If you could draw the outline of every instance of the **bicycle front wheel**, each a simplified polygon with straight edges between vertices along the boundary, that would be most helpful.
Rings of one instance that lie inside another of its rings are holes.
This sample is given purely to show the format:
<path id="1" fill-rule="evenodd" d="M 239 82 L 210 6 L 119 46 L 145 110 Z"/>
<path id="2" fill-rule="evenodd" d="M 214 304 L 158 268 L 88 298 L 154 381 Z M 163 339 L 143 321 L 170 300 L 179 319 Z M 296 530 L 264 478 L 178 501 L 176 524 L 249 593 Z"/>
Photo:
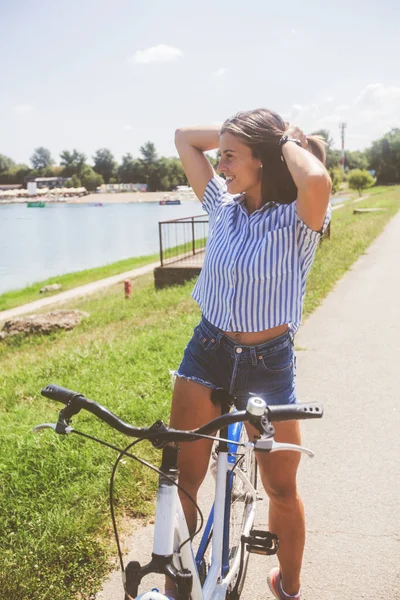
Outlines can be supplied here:
<path id="1" fill-rule="evenodd" d="M 256 489 L 257 483 L 257 467 L 254 453 L 252 449 L 239 446 L 233 456 L 235 460 L 231 474 L 232 484 L 227 510 L 229 510 L 229 545 L 228 556 L 229 570 L 233 569 L 235 559 L 237 558 L 241 548 L 241 539 L 249 512 L 254 501 L 254 496 L 247 482 L 250 482 L 252 488 Z M 237 569 L 235 574 L 228 587 L 226 599 L 233 600 L 238 600 L 243 589 L 249 558 L 249 554 L 244 547 L 243 550 L 244 555 L 241 558 L 241 569 Z M 245 426 L 242 425 L 239 441 L 242 443 L 248 442 L 248 438 Z"/>

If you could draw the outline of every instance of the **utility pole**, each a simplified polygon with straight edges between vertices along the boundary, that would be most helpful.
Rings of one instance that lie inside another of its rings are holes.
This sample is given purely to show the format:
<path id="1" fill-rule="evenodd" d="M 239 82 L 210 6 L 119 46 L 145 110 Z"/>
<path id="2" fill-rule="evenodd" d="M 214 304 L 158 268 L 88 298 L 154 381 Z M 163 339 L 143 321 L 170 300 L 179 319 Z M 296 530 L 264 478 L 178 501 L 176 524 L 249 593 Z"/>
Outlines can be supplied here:
<path id="1" fill-rule="evenodd" d="M 342 170 L 344 171 L 345 156 L 344 152 L 345 140 L 345 130 L 347 126 L 347 123 L 343 122 L 339 124 L 339 128 L 341 132 L 342 147 L 341 152 L 341 162 Z"/>

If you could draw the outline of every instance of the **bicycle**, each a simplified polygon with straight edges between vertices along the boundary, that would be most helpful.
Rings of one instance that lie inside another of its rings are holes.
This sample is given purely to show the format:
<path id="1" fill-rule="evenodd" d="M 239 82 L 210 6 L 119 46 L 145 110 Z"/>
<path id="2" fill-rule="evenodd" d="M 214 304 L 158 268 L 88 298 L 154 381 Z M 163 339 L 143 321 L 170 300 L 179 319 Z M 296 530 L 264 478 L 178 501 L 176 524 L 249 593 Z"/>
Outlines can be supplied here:
<path id="1" fill-rule="evenodd" d="M 279 406 L 267 406 L 263 399 L 250 396 L 246 410 L 226 412 L 198 429 L 190 431 L 175 430 L 158 421 L 149 427 L 139 428 L 129 425 L 104 407 L 76 392 L 51 384 L 42 389 L 41 393 L 46 397 L 63 403 L 66 407 L 61 410 L 56 424 L 47 423 L 34 427 L 35 433 L 49 427 L 59 434 L 77 433 L 119 451 L 119 455 L 112 473 L 110 486 L 111 512 L 121 567 L 126 600 L 168 600 L 167 596 L 155 589 L 139 594 L 139 586 L 144 576 L 154 573 L 166 575 L 176 584 L 177 600 L 238 600 L 243 588 L 250 553 L 267 555 L 276 554 L 280 542 L 274 533 L 253 529 L 257 497 L 255 452 L 272 452 L 284 450 L 295 450 L 313 456 L 312 451 L 301 446 L 275 442 L 273 421 L 320 418 L 323 414 L 323 407 L 316 403 Z M 159 473 L 152 558 L 147 565 L 142 566 L 136 561 L 130 561 L 125 570 L 112 506 L 112 489 L 114 476 L 119 460 L 125 456 L 129 456 Z M 204 519 L 199 508 L 192 498 L 201 518 L 200 528 L 190 537 L 178 494 L 178 488 L 185 492 L 179 485 L 177 464 L 178 448 L 171 443 L 193 442 L 201 438 L 213 439 L 217 444 L 217 465 L 214 503 L 207 521 L 196 556 L 193 551 L 192 540 L 202 527 Z M 121 433 L 137 439 L 124 450 L 72 428 L 70 419 L 83 409 L 87 410 Z M 145 439 L 162 451 L 161 468 L 157 468 L 129 452 L 133 445 Z M 248 421 L 261 435 L 252 442 L 247 439 L 244 425 Z"/>

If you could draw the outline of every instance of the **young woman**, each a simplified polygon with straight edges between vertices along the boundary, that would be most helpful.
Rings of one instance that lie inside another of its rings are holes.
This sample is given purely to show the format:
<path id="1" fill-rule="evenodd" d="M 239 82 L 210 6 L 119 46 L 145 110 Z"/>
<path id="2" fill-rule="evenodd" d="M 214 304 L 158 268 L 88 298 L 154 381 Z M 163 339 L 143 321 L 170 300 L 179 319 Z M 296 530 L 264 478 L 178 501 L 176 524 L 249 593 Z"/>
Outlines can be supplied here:
<path id="1" fill-rule="evenodd" d="M 230 394 L 239 408 L 245 407 L 250 393 L 263 397 L 268 404 L 296 403 L 295 384 L 295 362 L 293 340 L 301 319 L 307 276 L 312 264 L 319 240 L 330 219 L 329 204 L 331 181 L 325 166 L 325 147 L 321 138 L 305 135 L 299 128 L 290 126 L 277 114 L 265 109 L 238 113 L 221 126 L 184 128 L 176 130 L 176 146 L 189 182 L 209 216 L 209 234 L 203 268 L 192 295 L 199 304 L 203 317 L 187 347 L 176 378 L 171 411 L 171 426 L 181 429 L 192 429 L 218 416 L 220 412 L 219 395 Z M 296 489 L 296 474 L 299 462 L 298 453 L 284 452 L 257 456 L 262 483 L 269 498 L 269 528 L 280 538 L 279 567 L 272 570 L 266 579 L 274 597 L 279 600 L 301 599 L 300 574 L 305 537 L 304 510 Z M 180 455 L 180 484 L 195 498 L 207 471 L 212 443 L 205 439 L 194 444 L 182 444 Z M 300 431 L 298 421 L 275 424 L 276 440 L 300 444 Z M 196 511 L 183 494 L 181 500 L 189 528 L 193 533 L 196 525 Z M 217 176 L 203 152 L 219 148 L 222 156 L 217 169 L 223 177 Z"/>

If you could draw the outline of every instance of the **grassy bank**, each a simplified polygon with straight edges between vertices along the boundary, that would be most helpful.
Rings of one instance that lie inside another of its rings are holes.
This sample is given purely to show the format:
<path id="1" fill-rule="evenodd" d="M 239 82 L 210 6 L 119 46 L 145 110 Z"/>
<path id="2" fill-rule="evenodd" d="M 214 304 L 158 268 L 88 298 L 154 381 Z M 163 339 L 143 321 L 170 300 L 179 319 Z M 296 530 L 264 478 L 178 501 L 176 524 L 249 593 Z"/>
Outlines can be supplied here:
<path id="1" fill-rule="evenodd" d="M 4 293 L 0 295 L 0 311 L 7 310 L 36 300 L 43 297 L 40 293 L 40 289 L 45 286 L 57 283 L 61 284 L 63 292 L 70 289 L 131 270 L 159 260 L 159 253 L 154 255 L 131 258 L 100 267 L 67 274 L 53 277 L 33 284 L 25 288 Z M 58 292 L 46 293 L 46 297 L 58 293 Z"/>
<path id="2" fill-rule="evenodd" d="M 155 254 L 144 256 L 122 260 L 111 264 L 100 267 L 67 274 L 53 277 L 43 281 L 35 283 L 25 288 L 0 294 L 0 311 L 7 310 L 39 299 L 44 297 L 40 293 L 40 289 L 45 286 L 57 283 L 62 286 L 62 292 L 71 289 L 96 281 L 132 270 L 160 260 L 160 254 Z M 164 260 L 176 257 L 177 255 L 192 251 L 192 245 L 191 242 L 169 248 L 164 251 Z M 205 238 L 195 240 L 195 248 L 199 249 L 204 247 L 207 239 Z M 58 291 L 46 293 L 45 297 L 56 295 Z"/>
<path id="3" fill-rule="evenodd" d="M 0 588 L 6 600 L 66 600 L 87 599 L 98 587 L 104 574 L 110 567 L 109 557 L 115 554 L 108 513 L 108 480 L 114 454 L 109 450 L 76 436 L 57 437 L 50 430 L 36 437 L 30 432 L 36 423 L 54 421 L 59 407 L 40 396 L 40 389 L 47 383 L 54 382 L 79 391 L 104 404 L 127 421 L 140 425 L 149 424 L 159 418 L 168 419 L 171 389 L 169 371 L 178 365 L 183 349 L 200 314 L 190 295 L 192 283 L 155 292 L 150 274 L 135 281 L 132 300 L 127 301 L 113 288 L 68 305 L 91 314 L 75 330 L 40 338 L 12 338 L 0 343 L 0 415 L 1 421 L 0 470 Z M 400 207 L 400 188 L 373 189 L 370 197 L 356 206 L 387 208 L 384 212 L 352 215 L 353 206 L 347 205 L 333 213 L 331 240 L 323 240 L 309 279 L 305 315 L 310 314 L 345 272 L 366 249 Z M 126 516 L 145 517 L 152 513 L 155 478 L 128 460 L 117 474 L 117 512 L 122 525 Z M 74 427 L 122 445 L 125 440 L 88 415 L 75 417 Z M 158 460 L 154 451 L 145 443 L 138 446 L 138 454 Z"/>

